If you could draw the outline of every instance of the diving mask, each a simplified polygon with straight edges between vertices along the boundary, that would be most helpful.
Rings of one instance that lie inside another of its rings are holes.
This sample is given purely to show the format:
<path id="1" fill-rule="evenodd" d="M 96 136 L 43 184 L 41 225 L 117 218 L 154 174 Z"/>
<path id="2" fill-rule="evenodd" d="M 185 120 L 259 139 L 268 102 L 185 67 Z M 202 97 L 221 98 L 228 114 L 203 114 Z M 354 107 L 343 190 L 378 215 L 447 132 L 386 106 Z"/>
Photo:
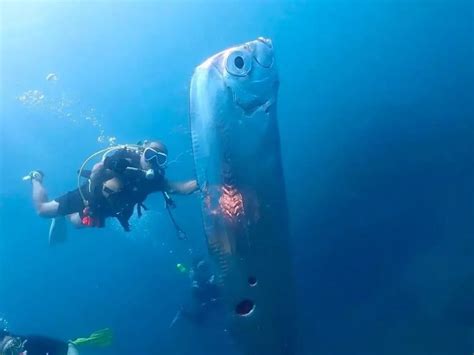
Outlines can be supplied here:
<path id="1" fill-rule="evenodd" d="M 145 161 L 155 164 L 159 167 L 161 168 L 165 166 L 167 161 L 167 154 L 150 147 L 147 147 L 143 152 L 143 154 Z"/>

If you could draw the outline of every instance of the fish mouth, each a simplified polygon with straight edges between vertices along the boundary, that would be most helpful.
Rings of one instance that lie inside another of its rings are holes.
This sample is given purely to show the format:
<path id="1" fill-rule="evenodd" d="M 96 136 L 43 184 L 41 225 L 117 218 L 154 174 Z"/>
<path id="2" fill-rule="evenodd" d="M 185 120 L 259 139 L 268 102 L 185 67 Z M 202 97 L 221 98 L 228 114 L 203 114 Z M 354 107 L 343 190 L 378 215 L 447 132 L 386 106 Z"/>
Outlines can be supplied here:
<path id="1" fill-rule="evenodd" d="M 263 107 L 267 110 L 266 106 L 270 106 L 270 100 L 261 97 L 255 96 L 249 100 L 241 100 L 235 92 L 230 89 L 230 93 L 233 97 L 233 101 L 237 107 L 239 107 L 244 113 L 248 117 L 252 116 L 255 112 L 259 110 Z"/>
<path id="2" fill-rule="evenodd" d="M 248 83 L 253 88 L 248 90 L 242 90 L 236 89 L 234 92 L 234 102 L 244 111 L 247 116 L 251 116 L 257 111 L 263 111 L 268 112 L 268 108 L 273 102 L 272 97 L 272 93 L 278 89 L 279 84 L 278 79 L 273 77 L 272 72 L 272 68 L 274 64 L 274 54 L 272 40 L 260 36 L 259 38 L 246 44 L 247 51 L 250 61 L 253 61 L 253 71 L 259 67 L 263 72 L 268 73 L 262 76 L 258 75 Z"/>
<path id="3" fill-rule="evenodd" d="M 271 93 L 276 90 L 278 90 L 279 84 L 279 80 L 275 80 L 271 85 L 266 91 L 260 95 L 242 95 L 237 92 L 230 87 L 228 87 L 229 95 L 231 95 L 234 104 L 242 110 L 246 116 L 250 117 L 258 111 L 262 111 L 266 114 L 270 113 L 270 108 L 274 105 L 275 101 L 275 97 Z"/>

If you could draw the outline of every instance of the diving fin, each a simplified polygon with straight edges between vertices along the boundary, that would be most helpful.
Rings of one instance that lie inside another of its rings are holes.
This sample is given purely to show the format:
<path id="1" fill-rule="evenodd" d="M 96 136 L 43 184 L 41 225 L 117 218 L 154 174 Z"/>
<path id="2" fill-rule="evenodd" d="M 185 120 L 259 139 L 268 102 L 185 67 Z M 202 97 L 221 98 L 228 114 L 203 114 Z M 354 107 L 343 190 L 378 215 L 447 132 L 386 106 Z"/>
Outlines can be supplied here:
<path id="1" fill-rule="evenodd" d="M 64 216 L 60 216 L 52 219 L 49 231 L 49 244 L 52 245 L 61 243 L 67 240 L 67 222 L 65 217 Z"/>
<path id="2" fill-rule="evenodd" d="M 77 346 L 85 346 L 83 345 L 104 347 L 109 346 L 112 344 L 113 337 L 113 333 L 109 328 L 105 328 L 92 333 L 89 337 L 85 338 L 79 338 L 69 342 Z"/>

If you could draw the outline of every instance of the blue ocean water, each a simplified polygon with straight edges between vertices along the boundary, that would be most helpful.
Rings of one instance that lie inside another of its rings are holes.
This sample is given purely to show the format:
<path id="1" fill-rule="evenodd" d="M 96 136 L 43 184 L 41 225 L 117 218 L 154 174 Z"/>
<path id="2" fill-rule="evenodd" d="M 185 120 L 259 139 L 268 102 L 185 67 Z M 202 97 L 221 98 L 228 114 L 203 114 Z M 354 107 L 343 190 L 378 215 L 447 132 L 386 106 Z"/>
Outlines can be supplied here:
<path id="1" fill-rule="evenodd" d="M 158 195 L 148 200 L 151 210 L 140 220 L 133 220 L 134 231 L 127 235 L 112 221 L 106 230 L 71 231 L 68 243 L 52 248 L 47 244 L 48 221 L 37 218 L 32 207 L 30 186 L 20 178 L 35 167 L 46 172 L 45 184 L 52 199 L 76 186 L 76 170 L 88 155 L 105 147 L 112 136 L 120 143 L 156 138 L 166 141 L 173 161 L 168 176 L 182 180 L 194 177 L 188 123 L 189 83 L 194 67 L 219 50 L 262 36 L 273 39 L 280 73 L 279 114 L 283 158 L 292 230 L 292 247 L 299 308 L 294 311 L 300 329 L 301 354 L 468 354 L 474 351 L 474 31 L 474 6 L 473 1 L 403 0 L 317 1 L 185 1 L 99 2 L 2 2 L 0 9 L 1 88 L 0 101 L 0 316 L 8 320 L 10 330 L 21 333 L 41 333 L 68 340 L 108 326 L 116 335 L 113 347 L 86 354 L 237 354 L 223 324 L 214 321 L 198 328 L 185 322 L 169 330 L 170 321 L 189 296 L 189 280 L 175 269 L 176 263 L 189 264 L 190 249 L 196 254 L 206 254 L 198 200 L 195 196 L 177 198 L 176 217 L 189 234 L 189 241 L 178 241 Z M 59 80 L 45 80 L 53 72 Z"/>

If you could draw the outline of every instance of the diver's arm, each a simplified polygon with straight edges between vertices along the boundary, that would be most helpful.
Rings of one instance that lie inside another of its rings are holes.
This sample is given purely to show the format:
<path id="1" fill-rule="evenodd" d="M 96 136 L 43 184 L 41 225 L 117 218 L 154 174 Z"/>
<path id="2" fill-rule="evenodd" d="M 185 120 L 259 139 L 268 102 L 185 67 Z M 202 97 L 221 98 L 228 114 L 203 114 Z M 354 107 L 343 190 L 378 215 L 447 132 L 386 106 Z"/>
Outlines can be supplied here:
<path id="1" fill-rule="evenodd" d="M 193 193 L 199 189 L 198 185 L 196 180 L 189 180 L 191 181 L 183 182 L 176 182 L 166 181 L 165 184 L 165 191 L 171 194 L 188 195 L 192 194 Z"/>

